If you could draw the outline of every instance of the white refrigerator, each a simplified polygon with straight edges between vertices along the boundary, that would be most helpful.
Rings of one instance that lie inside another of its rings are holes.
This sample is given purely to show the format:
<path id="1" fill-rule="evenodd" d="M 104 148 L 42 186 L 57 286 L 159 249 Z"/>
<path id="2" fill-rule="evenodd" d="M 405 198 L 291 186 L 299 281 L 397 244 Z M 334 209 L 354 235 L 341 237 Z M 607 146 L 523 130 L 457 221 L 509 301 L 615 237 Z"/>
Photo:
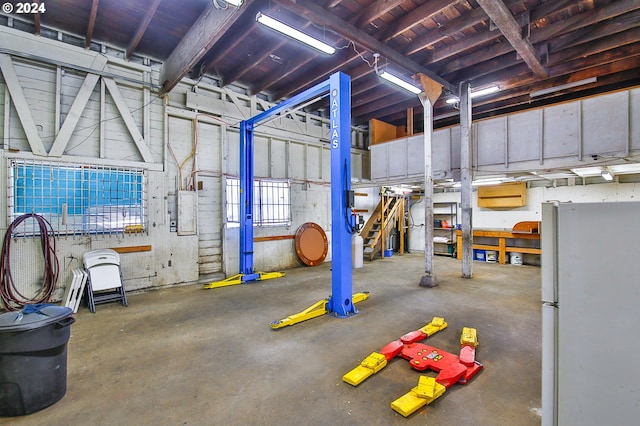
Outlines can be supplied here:
<path id="1" fill-rule="evenodd" d="M 542 266 L 542 426 L 603 425 L 640 425 L 640 202 L 603 202 L 599 203 L 543 203 L 541 232 Z"/>

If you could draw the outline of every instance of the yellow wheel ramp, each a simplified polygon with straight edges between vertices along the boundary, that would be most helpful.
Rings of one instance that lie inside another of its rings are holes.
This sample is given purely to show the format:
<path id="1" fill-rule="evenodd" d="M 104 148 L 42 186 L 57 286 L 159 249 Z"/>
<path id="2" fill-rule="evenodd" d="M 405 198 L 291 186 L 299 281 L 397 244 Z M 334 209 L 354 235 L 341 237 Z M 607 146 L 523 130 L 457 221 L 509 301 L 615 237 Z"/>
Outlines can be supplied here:
<path id="1" fill-rule="evenodd" d="M 373 352 L 361 362 L 361 364 L 343 376 L 343 381 L 353 386 L 357 386 L 369 377 L 379 371 L 387 365 L 386 357 L 382 354 L 377 352 Z"/>
<path id="2" fill-rule="evenodd" d="M 308 308 L 298 313 L 289 316 L 283 319 L 274 321 L 271 322 L 271 329 L 277 329 L 292 325 L 327 314 L 327 308 L 326 308 L 329 298 L 318 301 Z M 369 292 L 354 293 L 351 300 L 354 304 L 367 299 L 369 296 Z"/>
<path id="3" fill-rule="evenodd" d="M 437 332 L 442 330 L 446 328 L 448 324 L 443 317 L 433 317 L 432 321 L 420 329 L 420 330 L 428 336 L 431 336 Z"/>
<path id="4" fill-rule="evenodd" d="M 436 382 L 435 378 L 427 376 L 420 376 L 418 386 L 414 387 L 411 391 L 402 396 L 391 403 L 391 408 L 405 417 L 409 416 L 422 407 L 429 404 L 446 392 L 446 387 Z"/>
<path id="5" fill-rule="evenodd" d="M 212 282 L 203 286 L 204 289 L 211 289 L 235 285 L 253 281 L 259 281 L 283 277 L 285 276 L 285 273 L 279 272 L 258 272 L 257 277 L 253 280 L 243 280 L 246 274 L 237 274 L 220 281 Z"/>

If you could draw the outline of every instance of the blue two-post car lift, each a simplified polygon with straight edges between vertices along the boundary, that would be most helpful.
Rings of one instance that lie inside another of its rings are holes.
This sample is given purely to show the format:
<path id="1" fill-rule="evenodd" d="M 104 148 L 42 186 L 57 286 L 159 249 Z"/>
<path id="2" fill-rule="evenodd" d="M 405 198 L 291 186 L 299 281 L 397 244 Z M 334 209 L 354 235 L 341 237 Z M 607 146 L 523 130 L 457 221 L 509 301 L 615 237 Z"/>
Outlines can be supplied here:
<path id="1" fill-rule="evenodd" d="M 284 115 L 307 100 L 329 95 L 330 107 L 331 186 L 332 236 L 332 295 L 301 312 L 271 323 L 271 328 L 279 328 L 290 325 L 328 313 L 341 318 L 352 316 L 358 313 L 354 304 L 368 297 L 368 293 L 352 294 L 352 265 L 351 238 L 355 228 L 355 218 L 352 214 L 353 193 L 351 189 L 351 128 L 350 79 L 348 75 L 338 72 L 331 75 L 329 79 L 247 120 L 243 120 L 240 125 L 240 273 L 224 280 L 207 284 L 204 288 L 214 288 L 285 276 L 279 272 L 256 272 L 254 268 L 253 255 L 253 191 L 254 169 L 254 129 L 268 119 Z"/>

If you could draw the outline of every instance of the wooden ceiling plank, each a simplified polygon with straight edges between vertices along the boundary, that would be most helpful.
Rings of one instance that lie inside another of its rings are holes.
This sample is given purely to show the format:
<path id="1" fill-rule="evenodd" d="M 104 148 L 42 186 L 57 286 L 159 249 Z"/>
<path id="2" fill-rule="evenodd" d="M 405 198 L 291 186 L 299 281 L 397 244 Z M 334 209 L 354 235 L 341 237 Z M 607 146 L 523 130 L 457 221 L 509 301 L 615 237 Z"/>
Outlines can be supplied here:
<path id="1" fill-rule="evenodd" d="M 620 33 L 614 34 L 610 36 L 591 41 L 587 43 L 580 43 L 570 48 L 561 50 L 557 52 L 552 52 L 549 56 L 549 64 L 556 64 L 580 58 L 584 58 L 630 44 L 637 43 L 640 38 L 640 27 L 636 27 Z"/>
<path id="2" fill-rule="evenodd" d="M 638 6 L 637 2 L 631 1 L 615 1 L 611 3 L 589 11 L 574 15 L 561 22 L 538 29 L 532 32 L 530 39 L 533 44 L 549 40 L 549 39 L 581 29 L 616 17 L 637 10 Z M 533 15 L 536 11 L 534 8 Z"/>
<path id="3" fill-rule="evenodd" d="M 395 99 L 389 99 L 389 101 L 378 108 L 361 114 L 352 114 L 353 118 L 353 125 L 367 124 L 370 119 L 375 118 L 388 122 L 390 121 L 384 118 L 393 114 L 397 114 L 401 111 L 400 115 L 404 121 L 405 117 L 405 113 L 408 108 L 414 108 L 414 111 L 419 109 L 422 112 L 422 107 L 417 96 L 414 98 L 401 100 Z"/>
<path id="4" fill-rule="evenodd" d="M 446 63 L 443 67 L 437 69 L 439 74 L 455 81 L 459 78 L 471 80 L 515 65 L 517 60 L 503 57 L 510 49 L 504 45 L 498 45 L 485 48 L 464 57 L 455 59 Z M 590 27 L 579 31 L 566 40 L 556 42 L 552 41 L 549 45 L 549 52 L 554 53 L 553 58 L 560 58 L 557 53 L 563 49 L 572 49 L 564 54 L 564 60 L 574 57 L 585 55 L 587 50 L 591 51 L 593 45 L 586 48 L 579 45 L 600 39 L 612 34 L 622 32 L 626 28 L 640 26 L 640 19 L 629 19 L 627 14 L 607 21 L 597 28 Z M 618 47 L 610 44 L 617 42 L 625 44 L 630 41 L 629 36 L 604 42 L 605 50 Z M 451 74 L 460 70 L 466 70 L 465 77 L 458 76 L 454 79 Z M 621 26 L 622 22 L 627 22 L 629 25 Z M 532 37 L 537 38 L 533 32 Z M 469 75 L 472 70 L 473 76 Z M 555 59 L 556 64 L 559 59 Z"/>
<path id="5" fill-rule="evenodd" d="M 148 8 L 142 21 L 138 27 L 134 36 L 127 47 L 125 55 L 126 59 L 130 59 L 131 57 L 145 33 L 154 15 L 162 0 L 153 0 L 153 2 Z"/>
<path id="6" fill-rule="evenodd" d="M 93 0 L 86 33 L 85 42 L 85 48 L 87 49 L 90 47 L 93 35 L 97 13 L 98 5 L 100 0 Z"/>
<path id="7" fill-rule="evenodd" d="M 513 90 L 501 91 L 497 97 L 493 97 L 489 100 L 482 100 L 474 101 L 474 114 L 509 107 L 513 107 L 522 104 L 531 105 L 530 93 L 537 90 L 561 85 L 594 77 L 598 77 L 598 84 L 608 84 L 614 81 L 623 81 L 637 76 L 634 70 L 640 67 L 640 52 L 634 56 L 615 61 L 578 70 L 569 69 L 569 70 L 550 69 L 550 73 L 557 74 L 552 78 L 547 79 L 543 82 L 533 81 L 533 77 L 522 75 L 519 81 L 514 83 Z M 586 88 L 598 86 L 581 86 L 578 91 L 582 91 Z M 518 96 L 523 100 L 517 101 Z"/>
<path id="8" fill-rule="evenodd" d="M 440 12 L 445 9 L 461 2 L 463 0 L 457 0 L 453 1 L 449 0 L 432 0 L 422 5 L 405 15 L 394 23 L 384 34 L 380 39 L 385 42 L 386 42 L 398 36 L 414 27 L 427 21 Z"/>
<path id="9" fill-rule="evenodd" d="M 287 42 L 283 41 L 272 48 L 267 48 L 263 50 L 257 55 L 247 55 L 244 61 L 234 65 L 233 69 L 229 72 L 224 74 L 221 76 L 222 80 L 221 84 L 223 87 L 241 79 L 245 74 L 253 69 L 273 54 L 273 52 L 283 46 Z M 214 64 L 210 64 L 211 67 Z"/>
<path id="10" fill-rule="evenodd" d="M 432 52 L 429 59 L 429 63 L 437 63 L 466 51 L 480 45 L 496 40 L 503 35 L 498 31 L 484 31 L 466 37 L 445 47 Z M 509 49 L 512 50 L 511 46 Z"/>
<path id="11" fill-rule="evenodd" d="M 189 72 L 216 43 L 249 6 L 255 0 L 246 0 L 240 9 L 232 7 L 222 10 L 215 9 L 213 3 L 209 3 L 198 19 L 165 61 L 160 72 L 160 81 L 163 86 L 162 93 L 167 93 Z"/>
<path id="12" fill-rule="evenodd" d="M 370 6 L 357 15 L 352 19 L 349 20 L 350 23 L 356 24 L 357 27 L 364 27 L 405 2 L 405 0 L 385 0 L 381 1 L 376 1 Z"/>
<path id="13" fill-rule="evenodd" d="M 598 69 L 598 67 L 606 67 L 606 64 L 616 62 L 622 63 L 626 60 L 640 55 L 640 44 L 629 44 L 631 45 L 616 48 L 612 50 L 591 54 L 586 57 L 567 62 L 558 61 L 556 58 L 550 57 L 554 64 L 549 66 L 549 72 L 552 79 L 557 79 L 563 75 L 570 75 L 571 81 L 576 81 L 583 78 L 574 78 L 581 70 L 590 69 Z M 548 84 L 549 79 L 536 82 L 535 78 L 528 73 L 524 64 L 520 64 L 509 69 L 476 81 L 476 85 L 484 85 L 496 78 L 500 80 L 501 89 L 508 91 L 517 87 L 532 84 L 530 91 L 554 86 L 558 84 Z M 501 90 L 498 96 L 508 96 L 506 91 L 504 95 Z M 599 76 L 595 74 L 593 76 Z"/>
<path id="14" fill-rule="evenodd" d="M 566 34 L 570 34 L 576 27 L 583 28 L 584 22 L 589 22 L 590 26 L 601 22 L 597 19 L 607 20 L 604 26 L 610 21 L 629 12 L 629 5 L 622 7 L 618 4 L 606 6 L 607 11 L 594 10 L 573 16 L 565 21 L 546 26 L 541 29 L 534 29 L 531 34 L 530 40 L 534 43 L 540 43 L 545 42 L 555 37 Z M 507 53 L 507 45 L 494 45 L 462 57 L 448 62 L 441 68 L 435 67 L 440 75 L 446 75 L 456 71 L 472 67 L 476 68 L 479 64 L 493 60 Z M 437 52 L 438 57 L 432 58 L 433 62 L 438 62 L 445 58 L 452 56 L 450 50 L 457 51 L 453 45 Z M 518 60 L 514 59 L 503 64 L 502 68 L 510 67 L 516 64 Z M 546 15 L 536 9 L 532 13 L 537 20 Z M 544 13 L 555 13 L 549 11 L 549 9 L 545 9 Z M 587 32 L 590 31 L 589 27 L 585 27 Z M 460 44 L 464 45 L 461 40 Z"/>
<path id="15" fill-rule="evenodd" d="M 405 54 L 410 55 L 414 54 L 427 47 L 452 35 L 460 32 L 465 29 L 473 26 L 488 19 L 487 15 L 483 9 L 479 7 L 474 9 L 470 12 L 452 20 L 436 30 L 431 31 L 409 43 L 404 50 Z M 564 0 L 545 3 L 531 12 L 531 21 L 534 22 L 545 17 L 551 13 L 555 13 L 571 5 L 575 4 L 575 0 Z M 507 5 L 515 4 L 517 0 L 510 0 Z M 464 42 L 460 41 L 460 46 L 464 47 Z M 459 47 L 451 49 L 459 51 Z"/>
<path id="16" fill-rule="evenodd" d="M 550 41 L 548 48 L 550 52 L 558 51 L 564 48 L 574 46 L 578 44 L 582 44 L 602 38 L 640 26 L 640 10 L 633 12 L 618 16 L 606 21 L 562 36 Z"/>
<path id="17" fill-rule="evenodd" d="M 501 0 L 477 0 L 478 4 L 484 9 L 487 14 L 500 30 L 505 37 L 524 61 L 538 77 L 543 78 L 548 76 L 547 71 L 542 64 L 535 49 L 529 40 L 523 38 L 521 29 L 511 12 Z"/>
<path id="18" fill-rule="evenodd" d="M 259 93 L 264 92 L 280 81 L 284 80 L 309 63 L 316 59 L 316 55 L 311 55 L 302 60 L 298 60 L 294 63 L 290 61 L 282 66 L 282 72 L 277 73 L 277 77 L 267 79 L 265 78 L 260 81 L 260 84 L 256 84 L 251 87 L 251 94 L 255 95 Z M 273 98 L 272 101 L 276 101 L 280 98 Z"/>
<path id="19" fill-rule="evenodd" d="M 304 89 L 312 86 L 326 79 L 326 76 L 334 73 L 340 70 L 344 70 L 354 61 L 360 57 L 354 52 L 350 50 L 344 50 L 337 53 L 335 58 L 316 68 L 315 72 L 307 74 L 304 79 L 296 79 L 291 83 L 278 89 L 273 95 L 273 99 L 281 99 L 300 92 Z M 354 80 L 352 77 L 352 84 Z"/>
<path id="20" fill-rule="evenodd" d="M 204 68 L 204 72 L 215 72 L 216 65 L 238 49 L 247 48 L 246 40 L 251 37 L 255 37 L 257 26 L 255 22 L 256 13 L 260 10 L 260 2 L 254 2 L 249 9 L 245 3 L 246 9 L 243 9 L 242 16 L 237 19 L 233 26 L 229 29 L 228 33 L 232 35 L 231 37 L 225 37 L 216 44 L 216 49 L 210 52 L 202 59 L 206 61 Z M 286 42 L 286 39 L 281 39 L 282 43 L 271 49 L 272 53 Z M 262 9 L 263 13 L 269 14 L 274 9 Z M 226 80 L 228 84 L 236 80 Z"/>
<path id="21" fill-rule="evenodd" d="M 457 93 L 457 88 L 420 64 L 408 58 L 370 35 L 365 33 L 349 23 L 337 18 L 335 15 L 320 7 L 308 0 L 275 0 L 276 2 L 306 18 L 317 25 L 328 27 L 348 40 L 351 40 L 357 44 L 373 52 L 377 52 L 390 61 L 414 73 L 423 73 L 443 85 L 448 92 Z"/>

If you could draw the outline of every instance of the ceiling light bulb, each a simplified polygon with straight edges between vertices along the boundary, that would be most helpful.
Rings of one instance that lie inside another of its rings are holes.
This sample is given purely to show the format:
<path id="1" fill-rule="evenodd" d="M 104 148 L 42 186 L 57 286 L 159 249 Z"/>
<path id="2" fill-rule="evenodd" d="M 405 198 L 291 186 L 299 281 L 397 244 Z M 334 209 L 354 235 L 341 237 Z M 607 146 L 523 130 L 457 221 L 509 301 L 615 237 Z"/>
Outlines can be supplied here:
<path id="1" fill-rule="evenodd" d="M 408 82 L 403 80 L 396 76 L 387 72 L 388 71 L 383 71 L 378 75 L 382 78 L 410 92 L 416 94 L 421 94 L 422 90 Z"/>
<path id="2" fill-rule="evenodd" d="M 275 19 L 261 13 L 256 14 L 256 21 L 281 33 L 297 40 L 325 53 L 330 54 L 335 53 L 335 48 L 295 29 Z"/>

